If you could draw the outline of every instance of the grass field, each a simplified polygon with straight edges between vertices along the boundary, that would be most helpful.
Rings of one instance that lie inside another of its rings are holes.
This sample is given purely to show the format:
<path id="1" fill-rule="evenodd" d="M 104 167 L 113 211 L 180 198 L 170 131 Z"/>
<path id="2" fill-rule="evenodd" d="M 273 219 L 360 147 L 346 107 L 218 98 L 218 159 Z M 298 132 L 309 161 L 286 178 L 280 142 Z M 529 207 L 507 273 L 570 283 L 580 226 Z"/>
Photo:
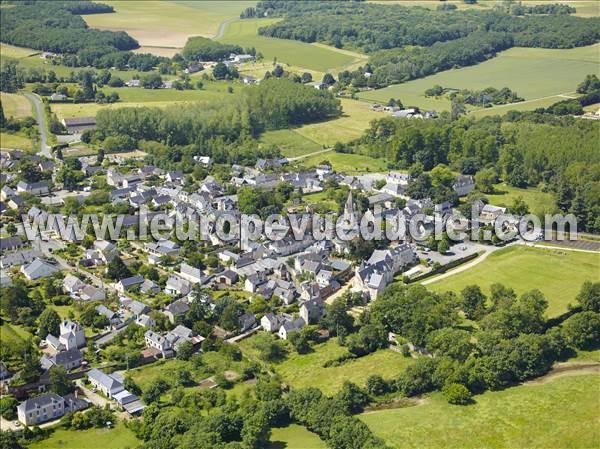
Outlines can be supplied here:
<path id="1" fill-rule="evenodd" d="M 357 154 L 349 154 L 339 153 L 331 151 L 303 158 L 297 162 L 307 168 L 316 166 L 324 161 L 328 161 L 332 166 L 335 171 L 347 174 L 353 174 L 369 172 L 379 172 L 387 170 L 387 165 L 385 160 L 372 158 L 368 156 Z"/>
<path id="2" fill-rule="evenodd" d="M 272 428 L 271 433 L 270 443 L 265 449 L 326 449 L 327 445 L 315 434 L 303 427 L 295 424 L 292 424 L 283 428 Z"/>
<path id="3" fill-rule="evenodd" d="M 284 129 L 286 130 L 269 131 L 263 134 L 260 138 L 260 143 L 266 146 L 274 145 L 279 148 L 284 156 L 289 157 L 295 157 L 312 153 L 322 150 L 322 146 L 298 133 L 296 130 L 290 129 Z"/>
<path id="4" fill-rule="evenodd" d="M 597 72 L 600 43 L 591 46 L 569 49 L 513 48 L 500 53 L 495 57 L 478 65 L 445 71 L 431 76 L 378 90 L 364 92 L 358 95 L 362 99 L 379 102 L 386 102 L 391 98 L 399 98 L 405 106 L 416 105 L 427 109 L 448 110 L 450 105 L 448 99 L 424 98 L 424 91 L 437 84 L 447 87 L 458 88 L 481 89 L 489 86 L 499 88 L 508 87 L 527 100 L 538 100 L 511 107 L 506 106 L 487 108 L 478 113 L 479 115 L 501 113 L 511 109 L 520 108 L 532 109 L 566 99 L 559 94 L 573 93 L 577 85 L 588 74 Z"/>
<path id="5" fill-rule="evenodd" d="M 470 269 L 429 284 L 427 288 L 438 292 L 449 291 L 460 292 L 465 286 L 475 284 L 479 285 L 485 294 L 489 294 L 489 286 L 494 283 L 501 283 L 512 288 L 519 294 L 534 289 L 539 289 L 550 303 L 546 314 L 551 317 L 559 315 L 567 311 L 568 303 L 575 304 L 575 298 L 580 289 L 583 282 L 587 280 L 600 281 L 600 254 L 526 247 L 519 245 L 500 250 L 490 255 L 487 259 Z"/>
<path id="6" fill-rule="evenodd" d="M 134 1 L 110 1 L 106 2 L 114 7 L 116 13 L 102 14 L 95 14 L 83 16 L 90 27 L 111 30 L 120 30 L 125 31 L 135 39 L 150 52 L 159 53 L 161 49 L 164 56 L 164 47 L 169 47 L 173 49 L 182 48 L 190 36 L 201 35 L 207 37 L 212 37 L 217 34 L 221 23 L 228 20 L 239 18 L 239 14 L 247 7 L 256 4 L 252 1 L 205 1 L 177 1 L 173 2 L 153 1 L 138 2 Z"/>
<path id="7" fill-rule="evenodd" d="M 345 380 L 351 381 L 363 387 L 367 378 L 373 374 L 379 374 L 386 378 L 391 378 L 396 376 L 411 363 L 413 359 L 404 357 L 400 354 L 387 349 L 378 351 L 374 353 L 346 363 L 340 366 L 324 368 L 323 363 L 347 353 L 346 349 L 340 346 L 334 338 L 324 343 L 314 346 L 314 352 L 301 355 L 294 352 L 290 353 L 285 361 L 272 366 L 273 370 L 281 376 L 283 380 L 295 388 L 315 387 L 320 389 L 326 394 L 334 394 L 341 386 Z M 241 346 L 244 352 L 253 354 L 252 338 L 242 341 Z"/>
<path id="8" fill-rule="evenodd" d="M 32 116 L 32 106 L 30 102 L 22 95 L 2 92 L 0 96 L 5 117 L 10 117 L 21 118 L 23 117 Z"/>
<path id="9" fill-rule="evenodd" d="M 0 43 L 0 55 L 3 59 L 5 57 L 16 58 L 18 59 L 27 57 L 33 54 L 40 53 L 40 51 L 28 48 L 19 47 L 10 45 L 5 43 Z"/>
<path id="10" fill-rule="evenodd" d="M 14 325 L 4 321 L 0 328 L 0 340 L 3 344 L 10 345 L 14 343 L 21 343 L 32 337 L 32 335 L 20 326 Z"/>
<path id="11" fill-rule="evenodd" d="M 600 402 L 598 398 L 599 374 L 584 375 L 558 378 L 544 384 L 519 386 L 496 392 L 488 392 L 475 398 L 476 404 L 465 406 L 454 406 L 449 404 L 438 394 L 434 394 L 425 405 L 366 413 L 360 416 L 373 432 L 391 446 L 397 448 L 442 449 L 479 449 L 510 448 L 517 449 L 582 448 L 597 448 L 600 444 Z"/>
<path id="12" fill-rule="evenodd" d="M 0 148 L 5 149 L 10 149 L 31 150 L 33 147 L 31 140 L 27 137 L 21 134 L 15 134 L 3 132 L 0 135 Z"/>
<path id="13" fill-rule="evenodd" d="M 543 192 L 536 188 L 528 188 L 526 189 L 513 187 L 503 183 L 495 185 L 495 188 L 498 193 L 485 195 L 491 204 L 510 208 L 517 197 L 521 196 L 527 205 L 529 206 L 530 212 L 540 215 L 547 213 L 554 213 L 556 210 L 556 201 L 553 193 Z"/>
<path id="14" fill-rule="evenodd" d="M 298 133 L 322 145 L 326 145 L 330 146 L 339 141 L 345 143 L 360 137 L 369 126 L 372 120 L 386 117 L 388 114 L 380 112 L 375 112 L 371 110 L 371 105 L 367 103 L 355 100 L 345 99 L 341 99 L 343 114 L 340 118 L 327 121 L 303 126 L 296 130 Z"/>
<path id="15" fill-rule="evenodd" d="M 63 429 L 56 429 L 49 438 L 33 443 L 27 447 L 30 449 L 116 449 L 133 448 L 137 447 L 140 443 L 131 430 L 127 429 L 122 422 L 118 422 L 116 426 L 112 429 L 65 430 Z"/>
<path id="16" fill-rule="evenodd" d="M 228 24 L 223 35 L 219 40 L 227 43 L 238 44 L 244 47 L 254 47 L 263 54 L 265 61 L 271 62 L 276 58 L 280 62 L 321 72 L 331 71 L 336 73 L 346 66 L 356 63 L 358 58 L 346 52 L 322 45 L 314 45 L 297 41 L 264 37 L 257 34 L 258 28 L 271 24 L 278 19 L 249 19 L 232 21 Z"/>

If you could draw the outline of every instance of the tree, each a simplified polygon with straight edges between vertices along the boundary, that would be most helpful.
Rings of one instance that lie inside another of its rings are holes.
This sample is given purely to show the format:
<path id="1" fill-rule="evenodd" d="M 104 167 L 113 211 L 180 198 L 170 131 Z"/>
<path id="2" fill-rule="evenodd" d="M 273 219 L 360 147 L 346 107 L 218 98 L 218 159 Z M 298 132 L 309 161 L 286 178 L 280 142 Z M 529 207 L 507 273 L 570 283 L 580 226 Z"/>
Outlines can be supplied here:
<path id="1" fill-rule="evenodd" d="M 65 368 L 61 366 L 52 366 L 49 371 L 49 390 L 61 396 L 63 396 L 73 391 L 74 387 L 73 383 L 69 380 L 67 372 Z"/>
<path id="2" fill-rule="evenodd" d="M 129 277 L 131 276 L 131 272 L 119 256 L 115 256 L 108 264 L 107 269 L 107 275 L 110 279 L 114 280 L 118 280 Z"/>
<path id="3" fill-rule="evenodd" d="M 274 77 L 279 78 L 283 76 L 284 74 L 284 70 L 282 66 L 281 65 L 277 65 L 273 70 L 272 73 Z"/>
<path id="4" fill-rule="evenodd" d="M 600 282 L 596 282 L 586 281 L 582 286 L 580 291 L 576 298 L 578 302 L 581 306 L 584 311 L 589 311 L 600 312 Z"/>
<path id="5" fill-rule="evenodd" d="M 328 73 L 326 73 L 323 78 L 321 82 L 329 86 L 330 86 L 336 83 L 335 79 L 332 74 Z"/>
<path id="6" fill-rule="evenodd" d="M 512 205 L 510 208 L 510 212 L 515 215 L 522 216 L 523 216 L 529 213 L 529 208 L 527 204 L 524 200 L 522 196 L 517 196 L 514 200 Z"/>
<path id="7" fill-rule="evenodd" d="M 157 73 L 152 73 L 143 76 L 140 80 L 142 87 L 146 89 L 160 89 L 163 85 L 163 81 L 161 76 Z"/>
<path id="8" fill-rule="evenodd" d="M 456 383 L 451 383 L 444 386 L 442 392 L 447 401 L 451 404 L 458 405 L 466 405 L 472 402 L 472 394 L 464 385 Z"/>
<path id="9" fill-rule="evenodd" d="M 226 79 L 227 78 L 229 74 L 229 69 L 224 63 L 220 62 L 214 66 L 213 71 L 213 77 L 218 80 Z"/>
<path id="10" fill-rule="evenodd" d="M 177 351 L 177 358 L 181 360 L 189 360 L 195 351 L 194 352 L 194 347 L 192 343 L 188 341 L 185 341 L 178 346 Z"/>
<path id="11" fill-rule="evenodd" d="M 363 408 L 368 402 L 369 398 L 366 392 L 355 384 L 345 380 L 342 386 L 334 398 L 335 399 L 341 402 L 349 414 L 356 414 L 362 412 Z"/>
<path id="12" fill-rule="evenodd" d="M 312 74 L 308 72 L 304 72 L 303 74 L 302 72 L 301 79 L 302 83 L 307 83 L 313 81 Z"/>
<path id="13" fill-rule="evenodd" d="M 272 334 L 260 334 L 254 339 L 253 346 L 258 352 L 259 358 L 264 361 L 273 362 L 281 360 L 285 355 L 285 350 L 280 341 L 275 339 Z"/>
<path id="14" fill-rule="evenodd" d="M 449 328 L 443 328 L 430 333 L 427 339 L 427 346 L 428 350 L 437 356 L 447 356 L 459 361 L 464 362 L 469 356 L 475 347 L 471 342 L 471 337 L 470 333 L 464 330 Z"/>
<path id="15" fill-rule="evenodd" d="M 468 285 L 461 291 L 462 309 L 466 316 L 472 320 L 478 320 L 482 318 L 485 313 L 485 306 L 486 298 L 478 285 Z"/>
<path id="16" fill-rule="evenodd" d="M 39 321 L 38 334 L 41 338 L 45 338 L 49 334 L 56 336 L 60 335 L 59 334 L 59 330 L 61 319 L 56 310 L 50 308 L 46 308 L 39 317 Z"/>
<path id="17" fill-rule="evenodd" d="M 562 332 L 567 341 L 577 349 L 596 349 L 600 344 L 600 314 L 592 311 L 587 311 L 575 314 L 570 317 L 563 323 Z"/>
<path id="18" fill-rule="evenodd" d="M 475 176 L 475 180 L 478 187 L 482 192 L 487 193 L 493 193 L 495 190 L 494 185 L 497 181 L 497 171 L 493 168 L 487 168 L 479 171 Z"/>
<path id="19" fill-rule="evenodd" d="M 464 100 L 461 96 L 457 96 L 452 99 L 451 106 L 451 118 L 454 120 L 458 119 L 458 118 L 466 113 L 466 110 Z"/>
<path id="20" fill-rule="evenodd" d="M 369 394 L 375 396 L 379 396 L 384 394 L 389 391 L 389 386 L 387 382 L 379 375 L 372 375 L 367 378 L 366 389 Z"/>
<path id="21" fill-rule="evenodd" d="M 437 250 L 440 254 L 444 254 L 449 250 L 450 246 L 446 239 L 439 241 L 438 248 L 437 246 Z"/>

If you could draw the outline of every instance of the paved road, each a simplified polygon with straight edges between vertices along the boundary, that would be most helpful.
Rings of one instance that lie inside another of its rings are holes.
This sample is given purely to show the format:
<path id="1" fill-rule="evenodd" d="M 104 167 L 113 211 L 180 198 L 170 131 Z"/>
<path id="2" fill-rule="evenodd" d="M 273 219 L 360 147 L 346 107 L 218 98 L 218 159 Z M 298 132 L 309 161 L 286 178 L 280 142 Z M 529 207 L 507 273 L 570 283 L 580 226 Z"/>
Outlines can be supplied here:
<path id="1" fill-rule="evenodd" d="M 40 133 L 40 150 L 39 155 L 52 159 L 51 147 L 47 145 L 47 141 L 45 117 L 43 112 L 43 108 L 41 100 L 37 96 L 32 93 L 24 92 L 24 96 L 32 103 L 35 109 L 36 113 L 37 120 Z"/>

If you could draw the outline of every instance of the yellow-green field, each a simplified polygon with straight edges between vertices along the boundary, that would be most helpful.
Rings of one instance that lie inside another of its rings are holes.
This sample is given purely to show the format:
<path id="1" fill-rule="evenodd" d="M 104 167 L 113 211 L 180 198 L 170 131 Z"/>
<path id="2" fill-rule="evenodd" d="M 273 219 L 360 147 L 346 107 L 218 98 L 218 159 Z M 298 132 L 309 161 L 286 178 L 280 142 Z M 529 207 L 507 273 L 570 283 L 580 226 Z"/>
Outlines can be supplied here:
<path id="1" fill-rule="evenodd" d="M 548 249 L 527 247 L 519 245 L 497 251 L 478 264 L 471 268 L 427 285 L 428 289 L 439 292 L 452 291 L 459 293 L 465 286 L 475 284 L 480 286 L 485 294 L 490 294 L 489 286 L 494 283 L 501 283 L 514 289 L 518 295 L 533 289 L 538 289 L 543 293 L 549 304 L 547 315 L 551 317 L 557 316 L 567 311 L 569 304 L 577 304 L 575 299 L 584 281 L 600 281 L 600 253 L 588 253 L 571 251 L 560 249 Z"/>
<path id="2" fill-rule="evenodd" d="M 20 59 L 26 57 L 35 54 L 40 52 L 37 50 L 26 48 L 13 46 L 5 43 L 0 43 L 0 55 L 2 58 L 7 57 Z"/>
<path id="3" fill-rule="evenodd" d="M 371 104 L 355 100 L 341 99 L 343 114 L 340 118 L 323 122 L 303 126 L 295 130 L 300 134 L 322 145 L 326 145 L 330 146 L 339 141 L 345 143 L 360 137 L 369 126 L 371 121 L 388 116 L 387 113 L 371 111 Z"/>
<path id="4" fill-rule="evenodd" d="M 381 172 L 387 170 L 386 160 L 373 158 L 365 155 L 338 153 L 333 151 L 329 151 L 304 158 L 297 163 L 305 167 L 313 167 L 326 161 L 330 163 L 335 171 L 347 174 L 354 174 L 370 172 Z"/>
<path id="5" fill-rule="evenodd" d="M 32 116 L 32 105 L 23 95 L 2 92 L 0 96 L 5 117 L 10 117 L 21 118 L 23 117 Z"/>
<path id="6" fill-rule="evenodd" d="M 496 194 L 485 194 L 491 204 L 504 207 L 511 207 L 518 196 L 522 197 L 525 203 L 529 206 L 530 212 L 540 215 L 548 213 L 553 213 L 557 211 L 556 201 L 554 195 L 548 192 L 543 192 L 536 188 L 518 188 L 510 186 L 505 183 L 495 184 Z"/>
<path id="7" fill-rule="evenodd" d="M 271 431 L 270 443 L 266 449 L 326 449 L 327 445 L 315 434 L 303 427 L 295 424 L 290 424 L 289 426 L 282 428 L 273 428 Z"/>
<path id="8" fill-rule="evenodd" d="M 124 31 L 133 37 L 150 52 L 159 53 L 162 46 L 164 55 L 164 47 L 175 49 L 182 48 L 189 37 L 199 35 L 207 37 L 212 37 L 217 34 L 221 23 L 228 20 L 239 18 L 240 12 L 256 3 L 252 1 L 205 1 L 109 1 L 105 2 L 114 7 L 116 13 L 100 14 L 95 14 L 83 16 L 90 27 L 102 29 Z"/>
<path id="9" fill-rule="evenodd" d="M 21 134 L 17 134 L 2 132 L 0 135 L 0 148 L 5 149 L 31 150 L 33 147 L 31 140 L 27 137 Z"/>
<path id="10" fill-rule="evenodd" d="M 283 130 L 269 131 L 265 133 L 259 138 L 262 145 L 267 146 L 274 145 L 279 148 L 285 157 L 296 157 L 316 152 L 322 150 L 323 146 L 305 137 L 293 129 L 285 129 Z"/>
<path id="11" fill-rule="evenodd" d="M 572 49 L 513 48 L 500 53 L 495 57 L 478 65 L 446 71 L 420 79 L 372 91 L 368 91 L 358 94 L 361 99 L 378 102 L 386 102 L 391 98 L 399 98 L 405 106 L 414 105 L 429 109 L 448 110 L 450 103 L 446 98 L 427 98 L 423 95 L 425 90 L 437 84 L 447 88 L 472 89 L 481 89 L 492 86 L 497 88 L 508 87 L 530 102 L 521 105 L 492 107 L 482 110 L 479 115 L 501 113 L 511 109 L 532 109 L 566 99 L 561 94 L 574 94 L 577 85 L 588 74 L 597 73 L 600 44 Z"/>
<path id="12" fill-rule="evenodd" d="M 219 40 L 226 43 L 237 44 L 245 47 L 255 47 L 257 51 L 262 53 L 266 61 L 270 62 L 275 60 L 298 67 L 305 68 L 320 72 L 330 71 L 336 73 L 345 67 L 355 63 L 360 59 L 345 51 L 340 51 L 332 47 L 310 44 L 298 41 L 272 38 L 257 35 L 258 28 L 268 25 L 279 19 L 248 19 L 233 21 L 227 24 L 224 34 Z"/>
<path id="13" fill-rule="evenodd" d="M 600 402 L 598 398 L 600 375 L 596 374 L 583 375 L 555 378 L 547 383 L 529 384 L 494 392 L 487 392 L 475 398 L 476 403 L 468 406 L 454 406 L 449 404 L 438 394 L 432 395 L 425 404 L 412 407 L 371 412 L 360 415 L 360 419 L 365 422 L 374 433 L 394 448 L 429 449 L 500 449 L 548 449 L 553 448 L 588 449 L 600 447 Z"/>

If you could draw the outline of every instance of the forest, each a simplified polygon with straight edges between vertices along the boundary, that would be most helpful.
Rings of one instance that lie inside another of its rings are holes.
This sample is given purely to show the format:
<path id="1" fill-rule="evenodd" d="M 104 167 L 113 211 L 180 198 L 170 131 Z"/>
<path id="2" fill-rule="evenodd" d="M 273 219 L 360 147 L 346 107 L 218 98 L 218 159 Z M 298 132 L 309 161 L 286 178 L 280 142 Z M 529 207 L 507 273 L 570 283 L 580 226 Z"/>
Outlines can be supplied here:
<path id="1" fill-rule="evenodd" d="M 200 36 L 196 36 L 188 39 L 182 52 L 183 56 L 188 60 L 217 61 L 225 59 L 232 53 L 242 53 L 242 49 L 240 46 L 236 45 L 223 44 Z"/>
<path id="2" fill-rule="evenodd" d="M 491 10 L 480 11 L 443 8 L 434 11 L 425 8 L 340 1 L 306 1 L 292 2 L 272 0 L 259 2 L 254 10 L 245 10 L 242 17 L 283 17 L 284 20 L 259 29 L 259 34 L 272 37 L 322 43 L 369 53 L 371 65 L 375 67 L 370 87 L 379 87 L 429 75 L 450 68 L 472 65 L 493 57 L 497 52 L 514 46 L 552 48 L 570 48 L 592 44 L 600 40 L 600 19 L 570 16 L 571 10 L 560 5 L 545 5 L 541 8 L 519 8 L 499 6 Z"/>

